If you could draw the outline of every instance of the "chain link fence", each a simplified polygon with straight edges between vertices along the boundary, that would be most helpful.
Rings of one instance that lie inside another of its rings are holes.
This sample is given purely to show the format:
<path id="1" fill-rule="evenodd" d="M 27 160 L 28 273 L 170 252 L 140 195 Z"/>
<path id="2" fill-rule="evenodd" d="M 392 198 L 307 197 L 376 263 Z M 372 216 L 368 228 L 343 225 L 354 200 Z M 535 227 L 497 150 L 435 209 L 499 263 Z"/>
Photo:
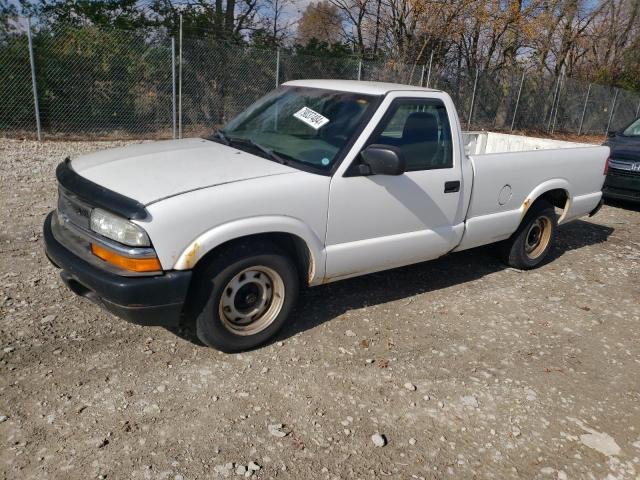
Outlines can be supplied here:
<path id="1" fill-rule="evenodd" d="M 504 131 L 531 131 L 598 135 L 623 127 L 640 114 L 640 94 L 564 77 L 555 78 L 516 70 L 492 72 L 462 68 L 456 59 L 447 59 L 438 64 L 431 59 L 426 65 L 403 64 L 392 60 L 368 61 L 353 57 L 342 58 L 302 55 L 293 50 L 271 50 L 221 43 L 205 36 L 173 39 L 166 31 L 140 31 L 107 30 L 90 27 L 75 29 L 58 28 L 33 32 L 32 49 L 26 32 L 0 39 L 0 135 L 21 138 L 172 138 L 203 135 L 225 123 L 261 96 L 287 80 L 315 78 L 384 81 L 424 86 L 444 90 L 452 96 L 464 128 Z M 37 94 L 37 105 L 34 96 L 34 80 Z"/>

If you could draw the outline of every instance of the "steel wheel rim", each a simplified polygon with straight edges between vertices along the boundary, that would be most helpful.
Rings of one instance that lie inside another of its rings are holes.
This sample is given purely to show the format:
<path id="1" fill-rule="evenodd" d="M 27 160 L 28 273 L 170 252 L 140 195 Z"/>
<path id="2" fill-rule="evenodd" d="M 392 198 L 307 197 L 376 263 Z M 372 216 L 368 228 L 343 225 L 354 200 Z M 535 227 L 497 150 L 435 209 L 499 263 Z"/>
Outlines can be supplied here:
<path id="1" fill-rule="evenodd" d="M 279 274 L 271 268 L 264 266 L 253 266 L 245 269 L 236 274 L 227 284 L 222 291 L 218 306 L 219 316 L 226 329 L 235 334 L 245 336 L 257 334 L 270 326 L 280 313 L 284 302 L 285 292 L 284 282 Z"/>
<path id="2" fill-rule="evenodd" d="M 544 216 L 540 216 L 531 225 L 528 230 L 525 239 L 525 253 L 527 257 L 533 260 L 540 257 L 548 246 L 551 236 L 551 220 Z"/>

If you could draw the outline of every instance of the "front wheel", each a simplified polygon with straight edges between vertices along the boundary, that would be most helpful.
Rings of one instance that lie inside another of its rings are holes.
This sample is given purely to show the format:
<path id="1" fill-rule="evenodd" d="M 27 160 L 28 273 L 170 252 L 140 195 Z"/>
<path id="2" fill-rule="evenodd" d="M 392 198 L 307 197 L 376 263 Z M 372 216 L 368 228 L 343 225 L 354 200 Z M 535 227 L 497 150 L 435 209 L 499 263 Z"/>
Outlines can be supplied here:
<path id="1" fill-rule="evenodd" d="M 265 342 L 276 334 L 288 317 L 295 303 L 299 288 L 299 280 L 295 264 L 279 247 L 268 243 L 256 242 L 236 245 L 222 252 L 210 261 L 198 274 L 196 301 L 202 308 L 196 319 L 196 329 L 198 338 L 205 344 L 225 352 L 237 352 L 253 348 Z"/>
<path id="2" fill-rule="evenodd" d="M 557 225 L 557 218 L 553 205 L 543 200 L 538 200 L 531 208 L 525 216 L 521 224 L 514 234 L 502 244 L 502 256 L 505 263 L 512 267 L 525 270 L 534 268 L 540 265 L 546 258 L 554 241 Z"/>

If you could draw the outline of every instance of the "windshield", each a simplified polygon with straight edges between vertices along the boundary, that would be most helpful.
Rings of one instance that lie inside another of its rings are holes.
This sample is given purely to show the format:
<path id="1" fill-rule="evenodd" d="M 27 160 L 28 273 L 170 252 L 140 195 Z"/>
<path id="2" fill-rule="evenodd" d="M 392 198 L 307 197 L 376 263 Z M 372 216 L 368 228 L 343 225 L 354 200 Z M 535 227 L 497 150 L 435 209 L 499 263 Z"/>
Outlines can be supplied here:
<path id="1" fill-rule="evenodd" d="M 640 137 L 640 118 L 638 118 L 630 125 L 624 130 L 622 134 L 625 136 L 629 136 Z"/>
<path id="2" fill-rule="evenodd" d="M 265 96 L 227 124 L 222 133 L 235 146 L 245 145 L 249 142 L 269 150 L 285 160 L 324 170 L 329 170 L 362 122 L 366 111 L 375 97 L 359 94 L 311 88 L 291 87 L 283 87 Z"/>

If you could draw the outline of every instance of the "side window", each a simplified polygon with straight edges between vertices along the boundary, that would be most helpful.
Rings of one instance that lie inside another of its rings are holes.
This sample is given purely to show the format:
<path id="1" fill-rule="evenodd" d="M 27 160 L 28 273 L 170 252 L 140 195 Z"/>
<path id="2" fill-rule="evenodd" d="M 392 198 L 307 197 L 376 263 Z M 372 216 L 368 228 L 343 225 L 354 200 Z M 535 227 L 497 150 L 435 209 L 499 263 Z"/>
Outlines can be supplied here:
<path id="1" fill-rule="evenodd" d="M 367 144 L 384 144 L 396 146 L 403 151 L 406 161 L 408 171 L 449 168 L 453 167 L 451 131 L 445 106 L 439 99 L 408 99 L 394 102 Z"/>

